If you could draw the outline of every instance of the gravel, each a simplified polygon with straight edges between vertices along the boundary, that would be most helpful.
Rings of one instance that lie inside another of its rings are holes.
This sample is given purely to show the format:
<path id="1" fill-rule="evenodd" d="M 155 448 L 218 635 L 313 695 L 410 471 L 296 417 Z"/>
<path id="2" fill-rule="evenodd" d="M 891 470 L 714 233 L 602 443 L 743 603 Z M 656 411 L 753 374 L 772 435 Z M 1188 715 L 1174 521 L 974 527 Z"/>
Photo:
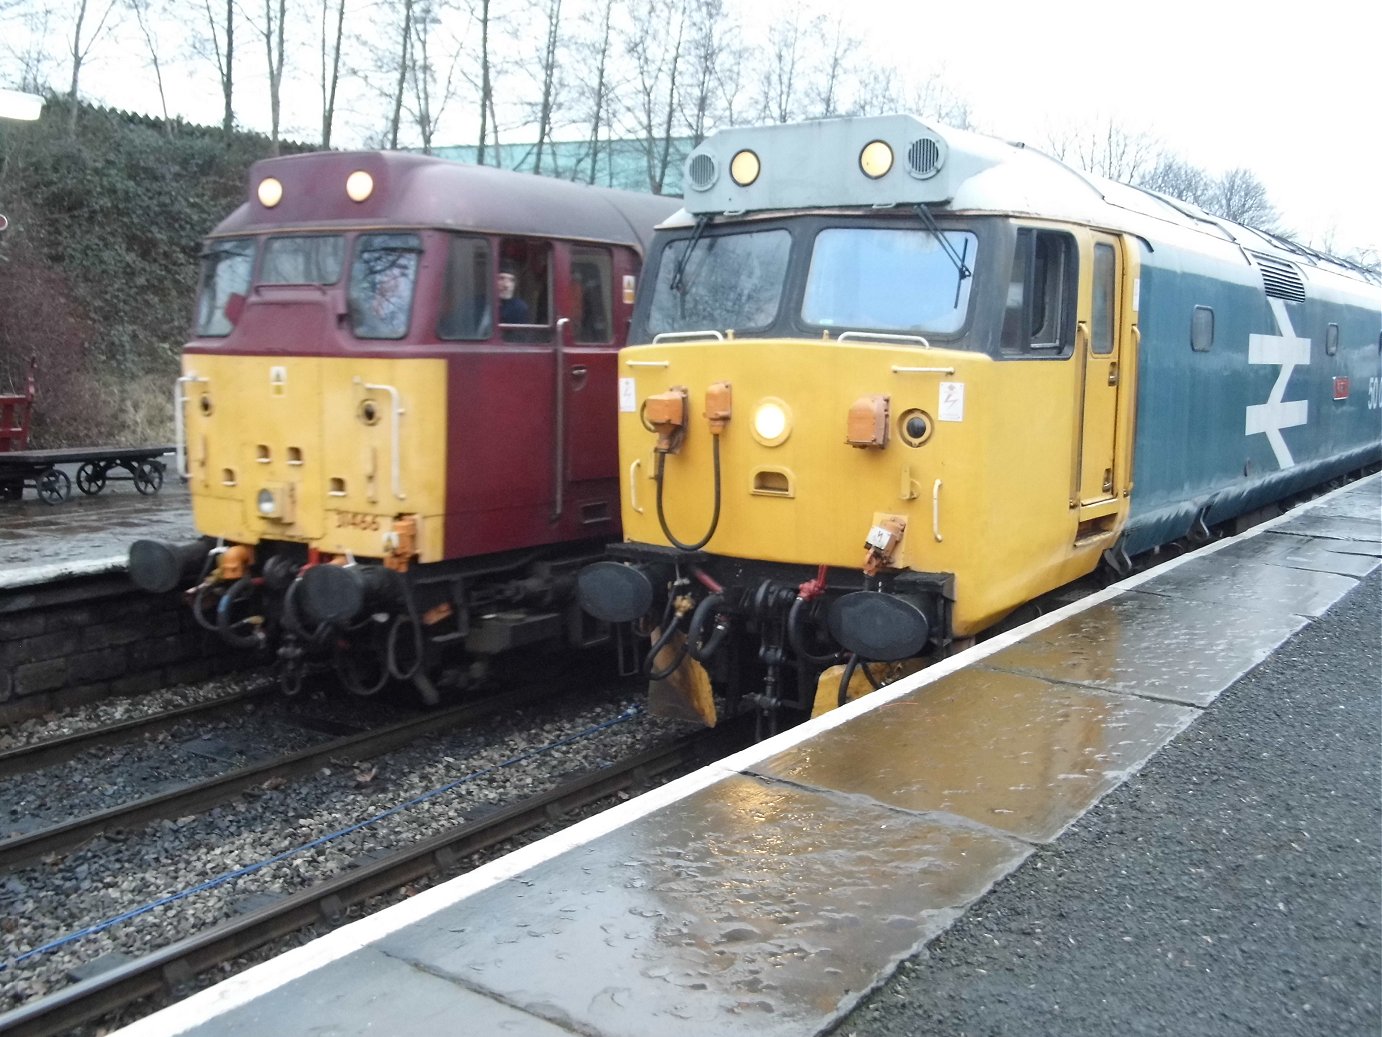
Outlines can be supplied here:
<path id="1" fill-rule="evenodd" d="M 372 761 L 341 760 L 304 779 L 270 785 L 199 815 L 159 822 L 115 839 L 101 837 L 67 856 L 12 871 L 0 881 L 0 958 L 8 967 L 0 975 L 0 1008 L 11 1008 L 68 984 L 73 970 L 112 954 L 136 957 L 233 916 L 239 910 L 296 891 L 344 869 L 363 853 L 385 852 L 552 787 L 566 778 L 678 736 L 685 728 L 641 714 L 642 690 L 627 685 L 613 691 L 592 686 L 550 704 L 445 736 L 434 736 Z M 119 775 L 145 771 L 150 746 L 134 747 L 146 762 L 132 769 L 119 749 L 108 759 L 75 758 L 54 773 L 19 776 L 28 800 L 53 815 L 81 813 L 94 801 L 111 805 L 108 788 L 123 796 L 129 785 Z M 151 903 L 159 907 L 20 961 L 30 951 Z M 344 836 L 330 837 L 424 793 L 460 781 L 458 786 Z M 162 780 L 181 780 L 184 766 L 202 766 L 163 744 Z M 215 883 L 218 876 L 255 866 L 282 853 L 287 857 L 228 882 Z M 315 703 L 328 713 L 353 709 L 354 700 Z M 181 892 L 210 881 L 213 887 L 181 898 Z M 243 735 L 246 718 L 237 717 L 229 724 Z M 555 746 L 535 755 L 533 746 Z M 554 744 L 585 732 L 570 744 Z"/>

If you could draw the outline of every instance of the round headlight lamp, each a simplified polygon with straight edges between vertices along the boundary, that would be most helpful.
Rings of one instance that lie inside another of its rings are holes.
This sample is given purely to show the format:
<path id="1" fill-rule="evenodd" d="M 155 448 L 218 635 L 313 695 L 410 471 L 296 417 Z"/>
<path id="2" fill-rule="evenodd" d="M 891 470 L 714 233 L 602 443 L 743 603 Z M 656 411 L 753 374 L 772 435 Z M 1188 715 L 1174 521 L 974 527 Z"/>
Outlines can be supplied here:
<path id="1" fill-rule="evenodd" d="M 754 409 L 752 419 L 752 431 L 756 440 L 766 446 L 775 446 L 785 441 L 791 433 L 791 413 L 785 402 L 775 398 L 768 398 L 759 402 Z"/>
<path id="2" fill-rule="evenodd" d="M 256 504 L 258 512 L 262 515 L 272 515 L 276 509 L 276 504 L 273 491 L 269 489 L 261 489 L 257 495 Z"/>
<path id="3" fill-rule="evenodd" d="M 374 184 L 371 174 L 362 170 L 357 170 L 350 174 L 346 182 L 346 193 L 351 200 L 360 203 L 369 198 L 373 192 Z"/>
<path id="4" fill-rule="evenodd" d="M 754 183 L 760 174 L 761 166 L 759 158 L 753 151 L 745 149 L 736 153 L 731 161 L 730 169 L 731 177 L 738 186 L 747 187 Z"/>
<path id="5" fill-rule="evenodd" d="M 868 177 L 872 179 L 880 178 L 889 172 L 893 165 L 894 157 L 892 149 L 885 141 L 875 140 L 865 146 L 860 153 L 859 164 L 861 171 Z"/>
<path id="6" fill-rule="evenodd" d="M 283 198 L 283 186 L 277 178 L 267 177 L 259 182 L 257 189 L 257 198 L 265 208 L 274 208 Z"/>

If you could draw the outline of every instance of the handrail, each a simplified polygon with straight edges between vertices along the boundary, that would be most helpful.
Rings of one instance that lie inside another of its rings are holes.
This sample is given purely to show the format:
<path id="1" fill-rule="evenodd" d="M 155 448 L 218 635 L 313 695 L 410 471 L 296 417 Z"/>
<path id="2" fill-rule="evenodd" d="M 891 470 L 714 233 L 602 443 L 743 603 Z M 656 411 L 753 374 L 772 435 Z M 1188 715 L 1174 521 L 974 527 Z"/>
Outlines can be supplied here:
<path id="1" fill-rule="evenodd" d="M 627 360 L 624 365 L 633 368 L 641 367 L 656 368 L 666 368 L 670 366 L 670 361 L 649 361 Z"/>
<path id="2" fill-rule="evenodd" d="M 564 478 L 566 438 L 565 338 L 571 323 L 570 318 L 562 317 L 556 321 L 556 333 L 554 338 L 555 378 L 555 433 L 553 437 L 553 509 L 549 520 L 554 523 L 561 518 L 564 508 Z"/>
<path id="3" fill-rule="evenodd" d="M 917 344 L 925 348 L 931 348 L 929 341 L 924 336 L 914 335 L 851 330 L 844 332 L 837 336 L 836 341 L 841 342 L 848 340 L 875 340 L 879 341 Z"/>
<path id="4" fill-rule="evenodd" d="M 175 428 L 174 434 L 175 462 L 180 478 L 191 480 L 191 475 L 186 446 L 186 422 L 183 409 L 190 397 L 183 394 L 183 384 L 194 384 L 198 382 L 205 382 L 209 383 L 209 379 L 198 376 L 194 371 L 175 380 L 173 396 L 173 405 Z"/>
<path id="5" fill-rule="evenodd" d="M 401 419 L 405 412 L 402 406 L 399 391 L 391 385 L 365 383 L 361 377 L 355 376 L 352 380 L 356 386 L 367 392 L 386 392 L 390 397 L 392 405 L 391 412 L 391 457 L 393 492 L 398 501 L 406 499 L 401 480 Z"/>
<path id="6" fill-rule="evenodd" d="M 935 541 L 939 543 L 943 541 L 943 537 L 940 530 L 940 494 L 942 486 L 942 480 L 936 479 L 933 486 L 933 534 Z"/>
<path id="7" fill-rule="evenodd" d="M 891 372 L 896 374 L 913 373 L 931 373 L 949 375 L 953 375 L 956 370 L 952 367 L 924 367 L 892 365 Z"/>
<path id="8" fill-rule="evenodd" d="M 629 469 L 629 502 L 631 510 L 638 514 L 642 514 L 644 510 L 637 500 L 637 479 L 636 474 L 642 463 L 641 458 L 637 458 L 631 462 Z"/>
<path id="9" fill-rule="evenodd" d="M 707 329 L 701 330 L 661 333 L 654 336 L 652 344 L 658 344 L 662 342 L 697 339 L 698 338 L 709 338 L 716 341 L 725 341 L 725 336 L 717 330 Z"/>

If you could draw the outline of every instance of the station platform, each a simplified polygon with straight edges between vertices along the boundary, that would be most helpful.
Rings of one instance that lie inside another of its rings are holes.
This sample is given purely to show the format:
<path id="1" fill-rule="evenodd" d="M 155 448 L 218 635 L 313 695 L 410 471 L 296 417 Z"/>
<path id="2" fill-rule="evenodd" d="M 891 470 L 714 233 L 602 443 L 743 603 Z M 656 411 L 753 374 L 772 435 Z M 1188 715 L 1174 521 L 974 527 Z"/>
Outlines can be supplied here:
<path id="1" fill-rule="evenodd" d="M 71 576 L 86 576 L 125 571 L 132 540 L 146 538 L 183 542 L 196 539 L 187 487 L 171 468 L 157 494 L 141 495 L 129 481 L 112 479 L 100 493 L 89 497 L 74 490 L 71 499 L 52 506 L 29 494 L 21 500 L 0 501 L 0 590 L 35 585 Z M 78 465 L 63 466 L 74 481 Z"/>
<path id="2" fill-rule="evenodd" d="M 926 969 L 952 930 L 989 945 L 998 963 L 1014 964 L 988 921 L 1006 892 L 1040 886 L 1067 845 L 1103 828 L 1127 841 L 1112 875 L 1160 841 L 1186 837 L 1203 819 L 1144 804 L 1135 830 L 1105 812 L 1170 744 L 1183 765 L 1165 780 L 1168 795 L 1215 791 L 1221 855 L 1242 854 L 1235 867 L 1215 858 L 1227 892 L 1260 861 L 1306 839 L 1357 844 L 1349 869 L 1370 871 L 1371 902 L 1313 906 L 1316 913 L 1338 910 L 1353 968 L 1378 960 L 1378 765 L 1358 752 L 1376 721 L 1382 674 L 1376 623 L 1382 542 L 1382 478 L 1373 475 L 1266 524 L 1121 583 L 839 709 L 238 975 L 119 1031 L 126 1035 L 503 1033 L 550 1037 L 671 1037 L 1017 1033 L 1364 1033 L 1364 1029 L 1313 1030 L 1305 1028 L 1182 1024 L 1178 1001 L 1216 979 L 1201 966 L 1172 969 L 1185 987 L 1155 988 L 1145 1026 L 1124 1020 L 1063 1029 L 1071 1018 L 1102 1019 L 1097 986 L 1077 970 L 1092 967 L 1114 989 L 1135 979 L 1069 953 L 1051 954 L 1020 978 L 972 963 L 963 947 L 941 972 Z M 1330 832 L 1261 796 L 1248 771 L 1227 777 L 1193 753 L 1221 710 L 1220 696 L 1266 680 L 1265 702 L 1295 693 L 1296 670 L 1272 671 L 1263 661 L 1322 641 L 1332 654 L 1331 714 L 1353 740 L 1284 726 L 1279 712 L 1234 706 L 1248 726 L 1273 725 L 1265 746 L 1227 735 L 1237 748 L 1301 758 L 1330 777 L 1329 795 L 1342 806 Z M 1271 934 L 1270 919 L 1224 920 L 1224 911 L 1260 909 L 1194 877 L 1192 866 L 1092 915 L 1081 907 L 1114 879 L 1056 884 L 1038 917 L 1022 920 L 1028 944 L 1074 947 L 1120 919 L 1117 943 L 1137 939 L 1139 916 L 1166 919 L 1212 941 L 1231 923 Z M 1355 1025 L 1377 1029 L 1376 974 L 1365 991 L 1319 982 L 1314 1001 L 1364 998 Z M 1042 1015 L 1023 1000 L 1037 986 L 1061 991 Z M 942 989 L 972 1011 L 965 1016 L 925 1002 Z M 1332 641 L 1337 608 L 1347 614 L 1351 635 Z M 985 998 L 1016 1009 L 990 1019 Z M 1271 900 L 1295 906 L 1296 891 L 1282 889 Z M 1253 978 L 1239 983 L 1248 1004 L 1257 994 Z M 1330 887 L 1327 859 L 1312 884 Z M 1227 830 L 1265 825 L 1261 838 Z"/>

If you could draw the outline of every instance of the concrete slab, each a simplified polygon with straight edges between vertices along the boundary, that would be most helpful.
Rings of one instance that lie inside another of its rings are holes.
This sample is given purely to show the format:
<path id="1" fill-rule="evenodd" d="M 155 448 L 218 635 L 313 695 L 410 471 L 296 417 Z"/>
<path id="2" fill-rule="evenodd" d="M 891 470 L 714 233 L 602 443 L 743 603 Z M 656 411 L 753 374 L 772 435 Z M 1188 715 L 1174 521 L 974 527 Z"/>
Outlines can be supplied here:
<path id="1" fill-rule="evenodd" d="M 1357 584 L 1355 579 L 1333 573 L 1301 569 L 1232 557 L 1226 550 L 1196 557 L 1142 585 L 1138 590 L 1184 600 L 1211 603 L 1268 615 L 1287 613 L 1313 617 L 1320 615 Z"/>
<path id="2" fill-rule="evenodd" d="M 1120 692 L 1204 707 L 1309 621 L 1286 610 L 1278 613 L 1234 611 L 1218 605 L 1135 591 L 1071 617 L 989 657 L 987 667 Z"/>
<path id="3" fill-rule="evenodd" d="M 1028 856 L 1029 846 L 968 824 L 910 815 L 872 802 L 736 775 L 653 814 L 437 913 L 427 924 L 382 939 L 374 946 L 433 974 L 479 990 L 576 1032 L 614 1037 L 750 1037 L 795 1037 L 818 1031 L 855 1002 L 887 969 L 948 926 L 957 914 Z"/>
<path id="4" fill-rule="evenodd" d="M 291 985 L 282 986 L 248 1003 L 229 1009 L 183 1032 L 204 1037 L 215 1035 L 289 1034 L 310 1035 L 401 1034 L 441 1034 L 458 1033 L 508 1035 L 512 1037 L 570 1037 L 570 1032 L 525 1012 L 476 993 L 448 979 L 433 975 L 372 948 L 364 948 L 333 963 L 333 969 L 308 973 Z"/>
<path id="5" fill-rule="evenodd" d="M 1184 706 L 1082 689 L 1029 676 L 971 666 L 764 761 L 754 772 L 785 781 L 832 788 L 912 811 L 955 815 L 1031 842 L 1049 841 L 1192 721 L 1199 711 Z"/>

